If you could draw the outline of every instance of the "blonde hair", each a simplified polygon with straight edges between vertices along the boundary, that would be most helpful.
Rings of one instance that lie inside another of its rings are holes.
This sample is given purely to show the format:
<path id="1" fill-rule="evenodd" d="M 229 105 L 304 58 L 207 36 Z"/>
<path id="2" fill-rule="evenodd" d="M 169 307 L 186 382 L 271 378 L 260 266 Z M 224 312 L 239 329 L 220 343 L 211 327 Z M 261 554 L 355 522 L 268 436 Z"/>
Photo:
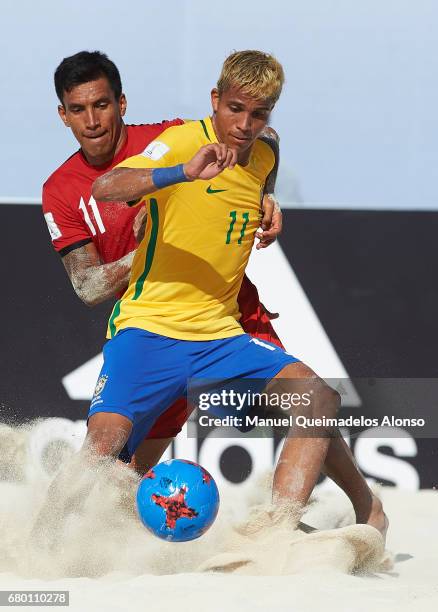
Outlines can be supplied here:
<path id="1" fill-rule="evenodd" d="M 239 88 L 245 93 L 257 99 L 267 99 L 274 105 L 280 96 L 284 80 L 284 72 L 282 66 L 272 55 L 256 50 L 247 50 L 232 53 L 225 61 L 217 84 L 219 95 L 234 86 Z"/>

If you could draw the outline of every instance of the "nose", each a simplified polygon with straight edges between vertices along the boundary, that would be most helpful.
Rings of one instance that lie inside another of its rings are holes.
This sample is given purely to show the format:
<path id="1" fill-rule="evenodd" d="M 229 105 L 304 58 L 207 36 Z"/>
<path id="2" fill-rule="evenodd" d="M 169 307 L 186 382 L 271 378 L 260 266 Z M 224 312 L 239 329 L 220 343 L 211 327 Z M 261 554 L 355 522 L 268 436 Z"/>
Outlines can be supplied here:
<path id="1" fill-rule="evenodd" d="M 251 117 L 250 113 L 247 113 L 243 112 L 239 114 L 239 118 L 237 126 L 242 132 L 246 133 L 250 131 L 251 129 Z"/>
<path id="2" fill-rule="evenodd" d="M 86 116 L 85 114 L 86 125 L 87 129 L 95 129 L 99 127 L 99 120 L 96 112 L 94 108 L 92 107 L 86 109 Z"/>

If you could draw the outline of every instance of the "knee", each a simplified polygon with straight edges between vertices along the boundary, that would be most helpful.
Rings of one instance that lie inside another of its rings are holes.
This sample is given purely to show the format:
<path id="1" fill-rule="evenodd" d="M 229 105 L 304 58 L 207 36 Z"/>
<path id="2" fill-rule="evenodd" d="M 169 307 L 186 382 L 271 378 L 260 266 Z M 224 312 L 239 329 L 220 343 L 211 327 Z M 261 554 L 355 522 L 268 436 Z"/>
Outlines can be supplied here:
<path id="1" fill-rule="evenodd" d="M 341 404 L 341 398 L 338 392 L 324 383 L 322 383 L 314 395 L 314 400 L 313 405 L 312 416 L 319 418 L 323 417 L 330 418 L 336 418 Z"/>
<path id="2" fill-rule="evenodd" d="M 125 417 L 115 413 L 96 413 L 89 418 L 87 435 L 84 444 L 83 450 L 87 453 L 96 457 L 117 457 L 128 439 L 132 426 L 131 422 Z"/>

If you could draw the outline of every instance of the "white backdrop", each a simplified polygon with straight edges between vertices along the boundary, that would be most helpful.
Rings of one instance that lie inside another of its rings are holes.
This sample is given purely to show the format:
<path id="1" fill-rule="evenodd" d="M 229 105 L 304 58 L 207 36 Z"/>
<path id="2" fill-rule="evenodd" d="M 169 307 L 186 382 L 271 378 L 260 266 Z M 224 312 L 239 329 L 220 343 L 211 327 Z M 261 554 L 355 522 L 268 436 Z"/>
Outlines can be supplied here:
<path id="1" fill-rule="evenodd" d="M 83 49 L 106 51 L 119 67 L 129 103 L 128 122 L 156 121 L 176 116 L 198 117 L 209 113 L 209 91 L 215 83 L 223 59 L 234 49 L 258 48 L 273 52 L 285 67 L 287 83 L 272 122 L 282 136 L 282 162 L 278 189 L 283 201 L 302 206 L 397 208 L 435 208 L 438 201 L 438 183 L 434 176 L 438 161 L 438 35 L 438 2 L 430 0 L 270 0 L 269 4 L 260 0 L 225 0 L 218 4 L 189 0 L 169 0 L 165 3 L 131 0 L 124 3 L 108 0 L 66 2 L 2 0 L 0 62 L 2 81 L 2 132 L 0 197 L 39 198 L 42 182 L 77 146 L 56 115 L 57 101 L 52 83 L 54 69 L 63 57 Z"/>

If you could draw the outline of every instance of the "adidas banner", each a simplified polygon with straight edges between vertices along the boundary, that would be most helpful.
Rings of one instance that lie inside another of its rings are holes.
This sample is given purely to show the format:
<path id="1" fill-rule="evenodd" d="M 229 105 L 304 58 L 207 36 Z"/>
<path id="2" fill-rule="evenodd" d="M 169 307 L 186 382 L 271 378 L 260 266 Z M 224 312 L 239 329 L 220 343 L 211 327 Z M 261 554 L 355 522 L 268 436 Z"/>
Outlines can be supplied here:
<path id="1" fill-rule="evenodd" d="M 438 259 L 438 212 L 316 210 L 284 210 L 284 228 L 280 242 L 267 249 L 253 252 L 247 274 L 256 285 L 267 309 L 280 315 L 273 323 L 287 350 L 336 387 L 342 398 L 339 427 L 353 450 L 359 466 L 370 480 L 407 489 L 429 488 L 437 485 L 436 469 L 438 428 L 436 421 L 436 343 L 438 336 L 438 295 L 430 268 Z M 0 420 L 7 425 L 19 425 L 39 419 L 29 429 L 27 451 L 50 472 L 49 450 L 57 440 L 74 449 L 79 449 L 86 431 L 86 416 L 102 361 L 101 349 L 105 340 L 106 324 L 112 303 L 89 309 L 75 295 L 59 256 L 53 250 L 39 205 L 0 205 L 0 222 L 5 229 L 1 267 L 3 281 L 0 404 Z M 273 466 L 281 446 L 282 433 L 265 425 L 263 436 L 254 429 L 244 433 L 230 425 L 205 421 L 209 427 L 201 432 L 199 419 L 185 428 L 166 454 L 198 461 L 215 475 L 216 480 L 245 485 Z"/>

